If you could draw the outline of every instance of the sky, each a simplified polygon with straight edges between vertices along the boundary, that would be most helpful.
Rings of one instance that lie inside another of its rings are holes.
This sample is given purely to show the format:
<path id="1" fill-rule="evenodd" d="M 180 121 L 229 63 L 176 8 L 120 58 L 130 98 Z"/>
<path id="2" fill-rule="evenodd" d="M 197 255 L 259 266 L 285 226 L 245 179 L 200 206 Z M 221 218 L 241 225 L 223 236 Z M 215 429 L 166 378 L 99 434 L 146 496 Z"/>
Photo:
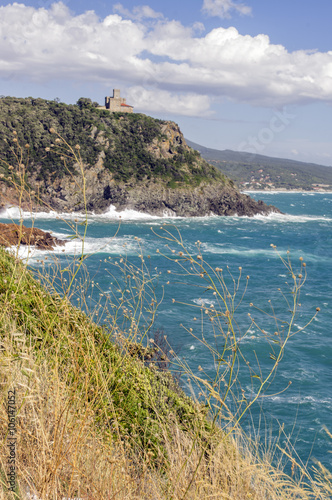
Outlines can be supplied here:
<path id="1" fill-rule="evenodd" d="M 122 0 L 118 1 L 88 0 L 28 0 L 12 3 L 0 0 L 0 94 L 4 96 L 57 98 L 66 103 L 76 103 L 80 97 L 89 97 L 103 105 L 105 95 L 112 95 L 113 88 L 120 88 L 122 96 L 139 112 L 178 123 L 185 137 L 203 146 L 218 149 L 229 149 L 286 158 L 332 166 L 331 115 L 332 93 L 332 38 L 331 34 L 332 0 L 169 0 L 165 2 L 158 0 Z"/>

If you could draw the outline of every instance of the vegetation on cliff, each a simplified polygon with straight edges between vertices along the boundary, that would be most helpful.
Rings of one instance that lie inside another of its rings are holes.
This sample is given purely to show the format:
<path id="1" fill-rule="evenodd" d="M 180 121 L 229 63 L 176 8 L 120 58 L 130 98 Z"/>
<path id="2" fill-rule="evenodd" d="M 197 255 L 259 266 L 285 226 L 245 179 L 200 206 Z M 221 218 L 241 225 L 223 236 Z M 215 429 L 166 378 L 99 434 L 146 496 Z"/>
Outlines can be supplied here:
<path id="1" fill-rule="evenodd" d="M 10 187 L 23 179 L 27 190 L 33 191 L 34 210 L 52 209 L 58 211 L 80 211 L 86 208 L 91 211 L 103 212 L 112 204 L 119 210 L 130 209 L 161 216 L 165 213 L 181 216 L 230 215 L 245 215 L 266 214 L 277 209 L 255 201 L 242 194 L 234 187 L 233 182 L 187 145 L 178 126 L 172 122 L 157 120 L 141 114 L 111 113 L 98 107 L 88 99 L 81 98 L 75 106 L 53 101 L 29 98 L 23 99 L 5 97 L 0 99 L 0 192 L 2 205 L 19 203 Z M 81 197 L 83 181 L 85 185 L 85 200 Z"/>
<path id="2" fill-rule="evenodd" d="M 203 180 L 222 179 L 222 174 L 202 159 L 198 153 L 188 147 L 174 126 L 172 138 L 167 129 L 170 122 L 155 119 L 142 114 L 121 114 L 99 109 L 88 99 L 80 99 L 76 106 L 54 101 L 48 101 L 44 99 L 3 97 L 0 101 L 0 152 L 9 164 L 15 163 L 15 156 L 11 148 L 13 131 L 17 131 L 17 139 L 20 144 L 29 144 L 30 168 L 38 172 L 37 180 L 52 180 L 68 174 L 60 155 L 53 152 L 54 146 L 49 130 L 53 128 L 69 144 L 79 144 L 81 157 L 84 163 L 92 167 L 102 157 L 104 167 L 111 172 L 115 181 L 142 180 L 156 177 L 171 184 L 178 183 L 199 183 Z M 154 145 L 158 154 L 150 148 Z"/>

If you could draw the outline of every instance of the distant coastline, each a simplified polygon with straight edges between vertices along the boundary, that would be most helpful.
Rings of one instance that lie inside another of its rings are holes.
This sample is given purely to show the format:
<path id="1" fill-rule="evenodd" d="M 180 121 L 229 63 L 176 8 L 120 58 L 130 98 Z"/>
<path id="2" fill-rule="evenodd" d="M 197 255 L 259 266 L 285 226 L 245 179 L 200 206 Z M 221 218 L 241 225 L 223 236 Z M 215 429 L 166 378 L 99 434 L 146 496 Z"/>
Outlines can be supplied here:
<path id="1" fill-rule="evenodd" d="M 290 189 L 277 189 L 273 190 L 261 189 L 254 190 L 252 189 L 248 190 L 244 189 L 245 190 L 240 190 L 240 192 L 245 194 L 256 193 L 264 193 L 279 194 L 296 193 L 317 194 L 332 194 L 332 190 L 312 190 Z"/>
<path id="2" fill-rule="evenodd" d="M 332 190 L 332 167 L 282 158 L 270 157 L 262 155 L 251 153 L 228 150 L 217 150 L 204 147 L 187 140 L 187 144 L 201 153 L 202 157 L 218 168 L 235 182 L 241 191 L 249 192 L 274 191 L 278 192 L 289 191 L 305 191 L 324 192 Z"/>

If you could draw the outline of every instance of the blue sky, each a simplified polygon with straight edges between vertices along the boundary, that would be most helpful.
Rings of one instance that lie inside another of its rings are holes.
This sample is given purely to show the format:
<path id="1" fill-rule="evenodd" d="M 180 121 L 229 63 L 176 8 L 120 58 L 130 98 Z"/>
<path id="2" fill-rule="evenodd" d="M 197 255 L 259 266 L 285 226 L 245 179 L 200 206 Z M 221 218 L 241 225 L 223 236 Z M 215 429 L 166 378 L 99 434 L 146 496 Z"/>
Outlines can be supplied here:
<path id="1" fill-rule="evenodd" d="M 100 0 L 65 0 L 61 2 L 35 0 L 13 3 L 0 0 L 0 94 L 23 97 L 32 96 L 50 99 L 58 97 L 64 102 L 75 103 L 82 95 L 103 103 L 105 95 L 110 95 L 113 88 L 121 88 L 122 94 L 136 111 L 178 122 L 185 137 L 205 146 L 220 149 L 232 149 L 319 163 L 332 166 L 331 115 L 332 91 L 332 38 L 330 34 L 330 21 L 332 17 L 332 0 L 187 0 L 149 1 L 123 0 L 111 2 Z"/>

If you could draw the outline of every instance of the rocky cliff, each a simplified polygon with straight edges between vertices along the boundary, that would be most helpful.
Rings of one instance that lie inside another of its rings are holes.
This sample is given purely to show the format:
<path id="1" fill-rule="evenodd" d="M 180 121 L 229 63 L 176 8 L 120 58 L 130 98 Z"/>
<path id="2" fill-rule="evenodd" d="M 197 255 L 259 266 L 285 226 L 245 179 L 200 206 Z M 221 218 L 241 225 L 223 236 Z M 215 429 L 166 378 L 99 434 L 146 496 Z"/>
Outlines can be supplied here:
<path id="1" fill-rule="evenodd" d="M 81 211 L 86 206 L 89 211 L 103 212 L 112 204 L 119 210 L 128 208 L 156 215 L 201 216 L 213 214 L 220 215 L 253 215 L 277 210 L 240 193 L 229 179 L 203 159 L 187 145 L 178 126 L 173 122 L 156 120 L 144 115 L 112 113 L 100 110 L 86 100 L 84 106 L 68 106 L 62 103 L 37 99 L 1 98 L 0 103 L 0 189 L 2 205 L 20 203 L 34 210 Z"/>
<path id="2" fill-rule="evenodd" d="M 228 216 L 232 215 L 247 216 L 252 216 L 258 214 L 267 214 L 278 210 L 274 207 L 268 206 L 261 201 L 257 202 L 248 196 L 240 193 L 234 187 L 220 183 L 207 184 L 203 183 L 199 187 L 170 189 L 155 182 L 141 184 L 130 189 L 126 186 L 114 186 L 108 193 L 109 200 L 118 210 L 131 209 L 150 214 L 161 216 L 165 215 L 186 217 L 191 216 L 220 215 Z"/>

